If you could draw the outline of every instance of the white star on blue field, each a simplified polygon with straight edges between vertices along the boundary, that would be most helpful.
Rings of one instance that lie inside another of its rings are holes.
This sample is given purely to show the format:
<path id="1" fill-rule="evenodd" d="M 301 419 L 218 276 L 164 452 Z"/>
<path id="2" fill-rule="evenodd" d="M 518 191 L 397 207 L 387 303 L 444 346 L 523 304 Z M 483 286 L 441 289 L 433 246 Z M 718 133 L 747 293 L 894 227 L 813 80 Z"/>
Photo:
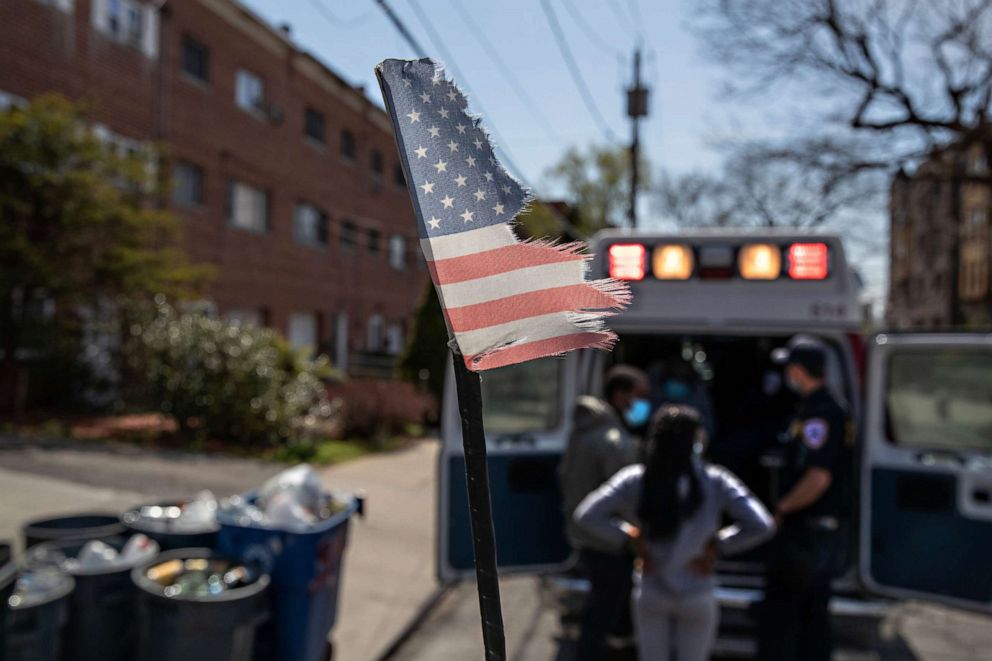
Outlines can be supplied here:
<path id="1" fill-rule="evenodd" d="M 416 195 L 420 212 L 420 236 L 425 237 L 441 236 L 508 222 L 526 205 L 528 194 L 497 162 L 487 135 L 480 127 L 481 119 L 468 116 L 464 96 L 453 82 L 446 80 L 430 60 L 409 61 L 387 60 L 380 67 L 394 111 L 410 186 Z"/>

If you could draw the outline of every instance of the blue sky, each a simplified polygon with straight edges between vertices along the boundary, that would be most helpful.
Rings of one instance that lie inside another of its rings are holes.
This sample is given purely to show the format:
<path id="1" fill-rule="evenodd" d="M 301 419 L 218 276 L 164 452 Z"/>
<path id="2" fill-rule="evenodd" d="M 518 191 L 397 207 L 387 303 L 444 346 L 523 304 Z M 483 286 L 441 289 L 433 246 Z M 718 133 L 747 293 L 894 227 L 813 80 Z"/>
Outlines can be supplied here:
<path id="1" fill-rule="evenodd" d="M 584 104 L 560 54 L 539 0 L 502 0 L 498 2 L 455 0 L 415 0 L 453 60 L 453 65 L 436 46 L 410 0 L 389 0 L 390 5 L 430 55 L 446 63 L 459 84 L 468 86 L 473 109 L 483 112 L 484 120 L 530 183 L 540 189 L 543 172 L 558 160 L 568 146 L 608 141 Z M 733 114 L 733 106 L 718 99 L 719 72 L 701 58 L 694 38 L 685 30 L 687 0 L 551 0 L 551 4 L 597 106 L 614 136 L 625 144 L 630 140 L 630 126 L 625 114 L 624 89 L 632 78 L 631 55 L 639 34 L 643 35 L 645 55 L 644 80 L 651 88 L 651 114 L 642 125 L 642 144 L 652 162 L 677 172 L 718 167 L 720 157 L 707 147 L 707 138 Z M 246 0 L 246 4 L 271 23 L 290 23 L 295 41 L 355 84 L 365 84 L 369 96 L 379 101 L 379 91 L 372 72 L 375 64 L 383 58 L 416 56 L 373 0 Z M 536 110 L 530 109 L 518 96 L 497 63 L 493 61 L 463 13 L 484 33 Z"/>
<path id="2" fill-rule="evenodd" d="M 650 114 L 642 124 L 641 146 L 654 166 L 678 174 L 696 170 L 717 173 L 722 159 L 713 142 L 729 136 L 759 137 L 788 124 L 795 109 L 766 100 L 744 105 L 721 94 L 722 71 L 703 57 L 698 41 L 687 28 L 693 0 L 548 0 L 605 125 L 605 130 L 586 108 L 558 48 L 540 0 L 386 0 L 430 56 L 445 63 L 456 81 L 469 93 L 471 111 L 482 112 L 484 123 L 539 195 L 553 196 L 558 193 L 543 177 L 547 169 L 559 160 L 568 147 L 608 142 L 606 130 L 622 145 L 631 140 L 624 93 L 632 78 L 632 52 L 640 37 L 644 44 L 643 82 L 651 89 Z M 416 56 L 374 0 L 241 0 L 271 24 L 289 23 L 294 41 L 355 85 L 364 85 L 369 97 L 382 104 L 373 68 L 383 58 Z M 885 255 L 848 244 L 867 282 L 867 295 L 879 301 L 884 291 Z M 514 77 L 510 82 L 475 31 L 480 29 Z M 642 216 L 651 225 L 651 205 L 644 204 Z M 520 100 L 515 84 L 530 103 Z M 426 16 L 431 28 L 425 27 L 420 15 Z M 432 35 L 440 37 L 440 49 Z"/>

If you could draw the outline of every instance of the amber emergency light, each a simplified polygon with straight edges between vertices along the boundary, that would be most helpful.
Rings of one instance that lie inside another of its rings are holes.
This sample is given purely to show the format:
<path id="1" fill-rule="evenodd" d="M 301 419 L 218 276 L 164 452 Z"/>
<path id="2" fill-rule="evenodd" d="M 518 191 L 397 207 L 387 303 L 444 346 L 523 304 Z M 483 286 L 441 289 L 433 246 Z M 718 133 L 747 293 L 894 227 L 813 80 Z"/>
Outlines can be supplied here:
<path id="1" fill-rule="evenodd" d="M 742 278 L 750 280 L 773 280 L 778 278 L 781 273 L 781 249 L 777 246 L 769 244 L 753 244 L 743 246 L 739 252 L 738 259 L 738 270 Z"/>
<path id="2" fill-rule="evenodd" d="M 661 280 L 685 280 L 692 276 L 694 264 L 693 253 L 689 246 L 678 244 L 661 245 L 654 248 L 652 258 L 652 269 L 654 277 Z"/>

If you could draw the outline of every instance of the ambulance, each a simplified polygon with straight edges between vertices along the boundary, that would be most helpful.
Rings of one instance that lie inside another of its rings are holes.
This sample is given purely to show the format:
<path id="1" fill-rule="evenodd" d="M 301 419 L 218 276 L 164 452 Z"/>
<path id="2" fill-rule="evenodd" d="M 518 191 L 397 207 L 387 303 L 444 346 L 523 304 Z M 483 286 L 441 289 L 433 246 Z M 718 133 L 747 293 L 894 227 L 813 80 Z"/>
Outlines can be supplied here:
<path id="1" fill-rule="evenodd" d="M 897 599 L 918 598 L 992 612 L 992 344 L 992 335 L 882 333 L 866 339 L 859 296 L 861 286 L 838 236 L 783 232 L 660 234 L 607 231 L 592 240 L 591 276 L 620 278 L 630 284 L 634 302 L 608 323 L 620 338 L 613 352 L 582 351 L 485 372 L 482 383 L 498 561 L 502 572 L 558 573 L 568 569 L 574 557 L 566 538 L 557 468 L 569 437 L 573 404 L 580 394 L 601 395 L 605 370 L 617 363 L 636 365 L 652 375 L 652 393 L 664 388 L 665 373 L 686 373 L 710 432 L 709 459 L 728 466 L 769 504 L 778 498 L 783 432 L 796 403 L 769 356 L 798 337 L 813 338 L 827 349 L 827 386 L 847 404 L 855 424 L 846 512 L 841 525 L 847 544 L 831 607 L 835 617 L 876 623 Z M 453 375 L 449 374 L 442 410 L 438 505 L 437 570 L 442 582 L 466 578 L 474 573 L 459 418 Z M 746 655 L 753 647 L 752 606 L 762 598 L 764 548 L 740 556 L 723 560 L 718 567 L 722 613 L 719 652 Z"/>

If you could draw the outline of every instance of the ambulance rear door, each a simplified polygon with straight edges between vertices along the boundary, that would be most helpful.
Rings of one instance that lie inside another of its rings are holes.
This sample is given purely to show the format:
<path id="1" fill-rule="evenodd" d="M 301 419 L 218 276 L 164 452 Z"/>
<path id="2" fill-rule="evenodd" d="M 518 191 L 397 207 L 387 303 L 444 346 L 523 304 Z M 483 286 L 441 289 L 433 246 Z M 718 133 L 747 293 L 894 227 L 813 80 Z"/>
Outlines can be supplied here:
<path id="1" fill-rule="evenodd" d="M 861 485 L 860 568 L 864 585 L 876 593 L 897 598 L 919 598 L 992 612 L 992 468 L 992 335 L 964 334 L 889 334 L 876 336 L 870 344 Z"/>
<path id="2" fill-rule="evenodd" d="M 582 352 L 573 352 L 564 357 L 541 359 L 481 373 L 483 402 L 498 563 L 501 572 L 542 572 L 561 569 L 572 554 L 565 536 L 558 472 L 558 468 L 571 425 L 571 411 L 577 392 L 578 366 Z M 453 370 L 449 364 L 442 413 L 442 447 L 439 458 L 437 563 L 439 579 L 445 581 L 466 577 L 475 573 L 466 488 L 464 457 Z"/>

